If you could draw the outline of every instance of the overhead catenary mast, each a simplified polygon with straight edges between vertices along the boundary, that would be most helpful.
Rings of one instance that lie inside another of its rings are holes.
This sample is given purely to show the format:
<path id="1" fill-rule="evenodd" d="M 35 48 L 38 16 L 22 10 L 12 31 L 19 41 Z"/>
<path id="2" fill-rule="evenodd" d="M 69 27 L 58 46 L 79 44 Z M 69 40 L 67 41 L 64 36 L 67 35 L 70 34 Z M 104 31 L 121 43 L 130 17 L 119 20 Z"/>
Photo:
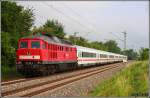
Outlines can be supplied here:
<path id="1" fill-rule="evenodd" d="M 127 34 L 125 30 L 124 32 L 122 32 L 124 35 L 124 52 L 126 49 L 126 40 Z"/>
<path id="2" fill-rule="evenodd" d="M 123 50 L 125 51 L 127 47 L 126 43 L 127 33 L 125 30 L 124 32 L 120 32 L 124 34 L 124 39 L 121 38 L 111 32 L 109 33 L 111 34 L 116 37 L 116 38 L 124 43 L 124 49 Z"/>

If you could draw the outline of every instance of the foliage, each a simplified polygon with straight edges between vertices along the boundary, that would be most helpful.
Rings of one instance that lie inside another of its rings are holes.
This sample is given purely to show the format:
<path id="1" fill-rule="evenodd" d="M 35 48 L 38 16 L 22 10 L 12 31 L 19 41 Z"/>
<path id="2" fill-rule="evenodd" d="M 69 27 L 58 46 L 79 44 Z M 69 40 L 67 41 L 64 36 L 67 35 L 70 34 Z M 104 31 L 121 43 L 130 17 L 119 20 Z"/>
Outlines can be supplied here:
<path id="1" fill-rule="evenodd" d="M 110 40 L 104 43 L 106 44 L 104 44 L 106 47 L 108 51 L 108 52 L 119 53 L 121 52 L 121 50 L 117 45 L 117 44 L 114 40 Z"/>
<path id="2" fill-rule="evenodd" d="M 88 40 L 86 40 L 86 39 L 82 37 L 78 37 L 70 36 L 68 40 L 70 41 L 74 44 L 87 47 L 96 49 L 101 50 L 112 52 L 116 53 L 120 53 L 121 51 L 121 50 L 117 45 L 117 44 L 114 40 L 110 40 L 106 42 L 105 43 L 96 41 L 92 42 L 88 42 Z"/>
<path id="3" fill-rule="evenodd" d="M 23 76 L 19 73 L 17 72 L 15 66 L 11 67 L 7 66 L 1 66 L 1 72 L 2 80 L 8 80 L 12 79 L 23 78 Z"/>
<path id="4" fill-rule="evenodd" d="M 10 38 L 10 34 L 6 32 L 2 32 L 1 34 L 2 40 L 1 38 L 2 42 L 2 45 L 1 43 L 2 47 L 1 50 L 2 48 L 2 55 L 1 53 L 2 57 L 2 65 L 4 66 L 8 66 L 6 65 L 10 66 L 14 66 L 15 64 L 15 49 L 16 48 L 12 47 Z"/>
<path id="5" fill-rule="evenodd" d="M 149 49 L 147 48 L 141 48 L 140 52 L 139 50 L 140 58 L 138 59 L 143 60 L 147 60 L 149 57 Z"/>
<path id="6" fill-rule="evenodd" d="M 145 94 L 146 97 L 148 94 L 148 61 L 144 61 L 142 62 L 139 61 L 129 65 L 129 67 L 123 70 L 118 74 L 112 78 L 113 79 L 106 80 L 98 85 L 91 93 L 92 96 L 135 96 L 137 94 Z"/>
<path id="7" fill-rule="evenodd" d="M 105 46 L 103 42 L 100 42 L 97 41 L 89 43 L 91 44 L 90 47 L 93 48 L 100 50 L 108 51 L 107 47 Z"/>
<path id="8" fill-rule="evenodd" d="M 63 38 L 65 34 L 64 31 L 63 25 L 56 20 L 47 20 L 45 24 L 42 26 L 38 28 L 35 27 L 33 30 L 33 32 L 45 32 L 49 34 L 50 35 L 51 35 Z"/>
<path id="9" fill-rule="evenodd" d="M 2 59 L 1 59 L 3 67 L 4 66 L 8 66 L 10 67 L 15 66 L 15 55 L 16 55 L 15 51 L 17 47 L 18 39 L 21 37 L 26 36 L 30 34 L 30 29 L 33 24 L 34 16 L 32 11 L 33 10 L 28 8 L 26 9 L 25 9 L 21 6 L 16 4 L 16 2 L 8 1 L 2 1 L 1 4 L 2 9 L 1 10 L 1 23 L 2 29 L 1 27 L 2 33 L 2 40 Z"/>
<path id="10" fill-rule="evenodd" d="M 12 33 L 10 34 L 14 33 L 29 32 L 29 30 L 33 24 L 34 16 L 32 12 L 33 10 L 28 8 L 26 9 L 25 9 L 21 6 L 18 5 L 14 2 L 6 1 L 2 1 L 1 4 L 1 15 L 2 27 L 2 31 L 5 32 Z"/>
<path id="11" fill-rule="evenodd" d="M 128 58 L 129 60 L 133 60 L 137 59 L 138 56 L 137 51 L 136 53 L 133 49 L 129 49 L 124 51 L 121 53 L 125 55 L 129 57 Z"/>

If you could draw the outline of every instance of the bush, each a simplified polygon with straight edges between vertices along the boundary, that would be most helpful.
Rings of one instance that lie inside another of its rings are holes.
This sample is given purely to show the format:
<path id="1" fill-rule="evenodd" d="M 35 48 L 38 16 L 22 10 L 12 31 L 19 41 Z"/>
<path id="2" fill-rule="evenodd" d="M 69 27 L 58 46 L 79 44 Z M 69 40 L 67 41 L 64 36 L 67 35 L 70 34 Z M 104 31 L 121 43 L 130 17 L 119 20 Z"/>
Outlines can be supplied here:
<path id="1" fill-rule="evenodd" d="M 14 66 L 12 67 L 5 66 L 1 66 L 1 69 L 2 73 L 1 74 L 2 80 L 15 79 L 15 78 L 24 77 L 22 75 L 17 72 L 15 67 Z"/>

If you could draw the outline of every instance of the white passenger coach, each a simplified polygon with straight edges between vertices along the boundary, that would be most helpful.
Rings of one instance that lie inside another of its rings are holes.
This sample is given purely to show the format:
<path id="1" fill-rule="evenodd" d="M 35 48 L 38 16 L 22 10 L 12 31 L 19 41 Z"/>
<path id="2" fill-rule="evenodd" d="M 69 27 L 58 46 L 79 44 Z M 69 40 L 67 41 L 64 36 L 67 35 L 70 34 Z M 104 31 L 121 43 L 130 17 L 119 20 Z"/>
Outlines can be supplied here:
<path id="1" fill-rule="evenodd" d="M 118 62 L 127 62 L 127 56 L 113 53 L 99 50 L 94 49 L 80 46 L 75 45 L 76 49 L 77 48 L 78 66 L 85 66 L 99 64 L 113 63 Z"/>

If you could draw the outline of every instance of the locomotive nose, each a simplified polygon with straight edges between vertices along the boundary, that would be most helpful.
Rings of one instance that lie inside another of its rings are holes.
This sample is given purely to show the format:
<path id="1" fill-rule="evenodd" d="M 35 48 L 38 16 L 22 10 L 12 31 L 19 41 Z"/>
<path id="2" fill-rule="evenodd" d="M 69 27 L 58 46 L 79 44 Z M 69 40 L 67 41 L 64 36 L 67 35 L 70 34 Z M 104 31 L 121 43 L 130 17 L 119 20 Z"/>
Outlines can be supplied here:
<path id="1" fill-rule="evenodd" d="M 40 40 L 36 39 L 31 39 L 33 38 L 29 39 L 24 39 L 20 40 L 18 47 L 19 47 L 18 51 L 17 52 L 17 56 L 18 60 L 24 61 L 25 60 L 39 60 L 41 58 L 40 53 L 41 55 L 40 49 L 41 51 L 41 44 Z"/>
<path id="2" fill-rule="evenodd" d="M 32 49 L 26 49 L 18 51 L 18 56 L 20 60 L 39 60 L 40 58 L 40 50 Z"/>

